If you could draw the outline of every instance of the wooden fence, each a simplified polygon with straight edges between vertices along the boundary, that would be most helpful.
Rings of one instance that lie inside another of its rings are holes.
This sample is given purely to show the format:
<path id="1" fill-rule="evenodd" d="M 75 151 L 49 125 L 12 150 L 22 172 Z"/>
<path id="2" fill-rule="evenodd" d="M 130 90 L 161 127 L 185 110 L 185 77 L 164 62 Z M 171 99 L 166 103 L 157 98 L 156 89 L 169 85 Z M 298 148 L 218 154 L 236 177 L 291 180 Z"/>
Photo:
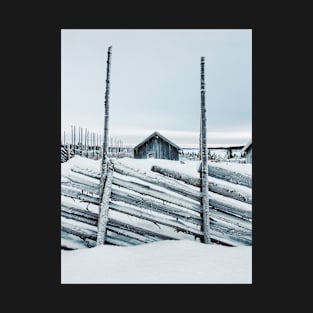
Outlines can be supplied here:
<path id="1" fill-rule="evenodd" d="M 90 146 L 86 148 L 78 145 L 75 146 L 70 144 L 66 144 L 68 145 L 61 145 L 61 163 L 63 163 L 67 161 L 75 155 L 79 155 L 85 157 L 96 160 L 99 160 L 102 156 L 102 147 L 100 146 Z M 133 149 L 130 147 L 118 147 L 112 146 L 114 147 L 108 147 L 108 157 L 113 158 L 121 158 L 128 157 L 132 158 L 133 156 Z"/>
<path id="2" fill-rule="evenodd" d="M 176 232 L 181 232 L 190 235 L 190 239 L 203 238 L 201 196 L 199 184 L 199 179 L 156 166 L 151 167 L 152 172 L 144 173 L 124 165 L 116 159 L 113 162 L 113 172 L 112 183 L 110 187 L 108 207 L 110 211 L 119 212 L 119 216 L 129 216 L 162 227 L 162 230 L 154 227 L 140 226 L 143 223 L 125 222 L 126 218 L 108 218 L 105 236 L 105 243 L 122 246 L 134 245 L 167 239 L 180 239 Z M 210 215 L 210 229 L 212 241 L 231 246 L 252 245 L 252 195 L 248 182 L 239 175 L 230 171 L 226 172 L 210 166 L 209 173 L 212 177 L 218 177 L 221 183 L 209 181 Z M 61 231 L 81 238 L 85 246 L 91 247 L 96 245 L 97 237 L 98 213 L 92 212 L 65 200 L 69 197 L 87 203 L 99 206 L 100 172 L 86 168 L 81 168 L 73 165 L 69 174 L 63 176 L 61 190 L 62 195 L 61 212 L 62 219 Z M 245 185 L 246 192 L 230 187 L 229 180 L 240 185 Z M 62 248 L 67 249 L 74 248 L 64 244 Z M 164 227 L 175 231 L 163 231 Z M 76 226 L 71 221 L 79 222 Z"/>

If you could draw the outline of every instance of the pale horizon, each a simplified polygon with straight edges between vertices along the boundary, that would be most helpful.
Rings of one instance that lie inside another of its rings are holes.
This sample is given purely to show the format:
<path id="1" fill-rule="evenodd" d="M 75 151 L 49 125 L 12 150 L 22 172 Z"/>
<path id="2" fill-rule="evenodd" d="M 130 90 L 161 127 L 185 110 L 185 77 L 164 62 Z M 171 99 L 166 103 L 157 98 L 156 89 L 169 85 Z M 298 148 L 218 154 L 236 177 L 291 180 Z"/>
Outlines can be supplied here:
<path id="1" fill-rule="evenodd" d="M 110 93 L 109 137 L 122 141 L 124 145 L 136 145 L 156 130 L 180 147 L 198 147 L 200 124 L 200 57 L 205 56 L 206 107 L 207 123 L 207 145 L 245 145 L 252 137 L 252 29 L 222 30 L 100 30 L 61 30 L 61 138 L 63 142 L 64 130 L 67 138 L 71 138 L 71 125 L 76 125 L 76 138 L 78 138 L 78 127 L 86 128 L 91 132 L 103 135 L 104 115 L 104 102 L 107 53 L 108 47 L 112 46 Z"/>

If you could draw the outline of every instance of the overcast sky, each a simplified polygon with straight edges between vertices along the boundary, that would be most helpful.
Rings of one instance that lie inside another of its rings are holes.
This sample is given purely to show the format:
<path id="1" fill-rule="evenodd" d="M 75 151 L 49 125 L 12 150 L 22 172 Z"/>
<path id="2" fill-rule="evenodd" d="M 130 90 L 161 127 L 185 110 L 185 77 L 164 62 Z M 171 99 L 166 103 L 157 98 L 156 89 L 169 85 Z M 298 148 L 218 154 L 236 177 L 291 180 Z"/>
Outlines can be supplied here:
<path id="1" fill-rule="evenodd" d="M 81 126 L 99 134 L 103 134 L 104 116 L 104 103 L 107 53 L 108 47 L 112 46 L 110 90 L 110 105 L 109 136 L 123 141 L 123 143 L 135 145 L 156 130 L 181 147 L 197 147 L 199 142 L 200 116 L 200 57 L 205 56 L 205 71 L 208 144 L 244 144 L 252 137 L 252 31 L 248 29 L 237 30 L 70 30 L 61 30 L 61 122 L 62 140 L 64 130 L 70 138 L 71 125 Z"/>

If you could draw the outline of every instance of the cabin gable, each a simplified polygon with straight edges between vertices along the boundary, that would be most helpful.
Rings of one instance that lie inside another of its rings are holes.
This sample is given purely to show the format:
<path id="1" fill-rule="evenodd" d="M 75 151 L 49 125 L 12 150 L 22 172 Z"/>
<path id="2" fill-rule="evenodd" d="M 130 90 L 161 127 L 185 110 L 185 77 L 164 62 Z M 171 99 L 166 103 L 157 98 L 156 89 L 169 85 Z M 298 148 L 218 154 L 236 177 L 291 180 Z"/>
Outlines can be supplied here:
<path id="1" fill-rule="evenodd" d="M 142 159 L 153 158 L 159 159 L 178 160 L 179 158 L 179 152 L 180 148 L 179 147 L 157 132 L 155 132 L 148 137 L 142 142 L 135 147 L 134 148 L 134 157 L 138 159 Z"/>

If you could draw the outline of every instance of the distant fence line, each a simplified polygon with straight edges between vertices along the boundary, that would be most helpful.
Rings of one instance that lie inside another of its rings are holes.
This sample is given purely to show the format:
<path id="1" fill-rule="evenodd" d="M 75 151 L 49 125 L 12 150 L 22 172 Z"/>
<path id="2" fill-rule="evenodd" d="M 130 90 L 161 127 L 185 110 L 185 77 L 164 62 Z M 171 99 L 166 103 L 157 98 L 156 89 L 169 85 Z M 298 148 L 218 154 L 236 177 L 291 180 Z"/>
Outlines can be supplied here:
<path id="1" fill-rule="evenodd" d="M 102 157 L 102 147 L 100 146 L 93 146 L 83 147 L 78 145 L 74 145 L 69 144 L 65 145 L 61 145 L 61 163 L 68 161 L 71 158 L 76 155 L 89 158 L 91 159 L 98 160 Z M 108 157 L 114 158 L 133 157 L 133 148 L 129 147 L 108 147 Z"/>
<path id="2" fill-rule="evenodd" d="M 70 136 L 67 135 L 65 131 L 61 140 L 61 163 L 65 162 L 74 156 L 77 155 L 97 160 L 102 157 L 102 143 L 103 139 L 102 135 L 91 131 L 86 128 L 78 127 L 72 125 L 71 128 Z M 108 156 L 116 158 L 127 157 L 133 157 L 133 150 L 131 146 L 123 144 L 122 140 L 110 137 L 109 139 Z"/>

